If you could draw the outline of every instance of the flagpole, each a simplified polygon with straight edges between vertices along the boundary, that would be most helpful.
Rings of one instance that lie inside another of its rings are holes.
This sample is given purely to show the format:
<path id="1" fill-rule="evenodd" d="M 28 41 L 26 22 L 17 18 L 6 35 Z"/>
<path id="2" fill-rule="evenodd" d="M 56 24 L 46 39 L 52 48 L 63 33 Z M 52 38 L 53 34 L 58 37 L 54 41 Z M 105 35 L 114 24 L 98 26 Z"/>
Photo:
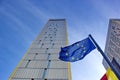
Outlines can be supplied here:
<path id="1" fill-rule="evenodd" d="M 111 65 L 111 63 L 107 56 L 106 55 L 99 46 L 92 36 L 89 34 L 89 36 L 96 47 L 97 49 L 101 54 L 106 61 L 109 65 L 110 67 L 116 75 L 118 78 L 119 79 L 120 79 L 120 75 L 116 69 L 114 67 L 112 63 Z"/>

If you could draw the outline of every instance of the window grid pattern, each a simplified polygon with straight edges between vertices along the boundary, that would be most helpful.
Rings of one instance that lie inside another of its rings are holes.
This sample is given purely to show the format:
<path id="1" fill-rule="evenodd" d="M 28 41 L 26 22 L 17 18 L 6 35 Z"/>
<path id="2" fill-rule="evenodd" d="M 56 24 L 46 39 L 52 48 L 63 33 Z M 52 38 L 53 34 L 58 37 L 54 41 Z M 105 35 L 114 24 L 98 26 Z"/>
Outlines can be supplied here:
<path id="1" fill-rule="evenodd" d="M 50 19 L 44 27 L 40 34 L 37 37 L 31 46 L 29 50 L 26 54 L 27 54 L 21 65 L 18 68 L 18 69 L 15 74 L 12 78 L 12 80 L 68 80 L 68 64 L 65 62 L 61 61 L 58 59 L 60 48 L 65 46 L 66 44 L 66 36 L 67 38 L 66 31 L 66 23 L 64 19 L 52 20 Z"/>

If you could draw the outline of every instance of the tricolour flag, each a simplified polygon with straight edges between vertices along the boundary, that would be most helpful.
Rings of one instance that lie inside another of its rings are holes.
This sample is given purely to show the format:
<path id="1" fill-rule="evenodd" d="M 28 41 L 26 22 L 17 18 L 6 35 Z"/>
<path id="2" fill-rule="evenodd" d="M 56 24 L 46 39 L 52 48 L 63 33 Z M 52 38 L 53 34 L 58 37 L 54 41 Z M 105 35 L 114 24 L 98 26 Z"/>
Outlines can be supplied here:
<path id="1" fill-rule="evenodd" d="M 82 59 L 89 53 L 96 48 L 92 42 L 89 37 L 81 41 L 75 43 L 69 46 L 67 46 L 63 48 L 61 48 L 61 50 L 59 54 L 59 59 L 65 61 L 70 62 L 74 62 Z"/>
<path id="2" fill-rule="evenodd" d="M 112 70 L 109 68 L 108 67 L 106 74 L 104 74 L 104 76 L 99 80 L 119 80 Z"/>

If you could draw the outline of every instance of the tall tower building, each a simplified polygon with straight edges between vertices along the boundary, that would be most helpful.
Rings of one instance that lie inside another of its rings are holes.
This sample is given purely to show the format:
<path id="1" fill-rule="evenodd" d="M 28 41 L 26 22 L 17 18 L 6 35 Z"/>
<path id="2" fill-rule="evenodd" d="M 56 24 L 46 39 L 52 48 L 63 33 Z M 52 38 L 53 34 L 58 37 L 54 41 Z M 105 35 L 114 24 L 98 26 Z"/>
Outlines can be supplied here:
<path id="1" fill-rule="evenodd" d="M 29 48 L 20 62 L 13 72 L 9 78 L 9 80 L 71 80 L 71 74 L 70 67 L 70 63 L 64 62 L 58 59 L 59 55 L 60 48 L 66 46 L 67 42 L 67 37 L 66 20 L 64 19 L 49 19 L 45 26 L 44 26 L 42 30 L 35 40 L 34 40 L 32 44 Z"/>
<path id="2" fill-rule="evenodd" d="M 110 19 L 109 24 L 107 37 L 105 51 L 106 55 L 107 55 L 111 62 L 119 73 L 120 73 L 120 19 Z M 103 61 L 103 64 L 107 70 L 108 67 L 108 64 L 107 63 L 104 59 Z"/>

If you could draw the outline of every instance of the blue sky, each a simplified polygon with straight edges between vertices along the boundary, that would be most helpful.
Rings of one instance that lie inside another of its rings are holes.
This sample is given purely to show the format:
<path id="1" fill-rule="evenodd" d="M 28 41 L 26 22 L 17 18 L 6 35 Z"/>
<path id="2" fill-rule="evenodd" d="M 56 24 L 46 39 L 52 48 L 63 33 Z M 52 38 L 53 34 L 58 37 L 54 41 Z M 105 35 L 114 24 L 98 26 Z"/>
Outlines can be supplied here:
<path id="1" fill-rule="evenodd" d="M 111 18 L 119 18 L 120 16 L 120 12 L 119 5 L 120 1 L 118 0 L 68 0 L 0 0 L 0 55 L 0 76 L 1 80 L 7 80 L 11 73 L 14 69 L 32 42 L 41 30 L 49 18 L 64 18 L 67 20 L 67 24 L 69 44 L 71 44 L 77 41 L 81 40 L 85 38 L 90 34 L 94 37 L 97 42 L 101 47 L 104 51 L 106 39 L 109 20 Z M 75 80 L 99 80 L 105 72 L 104 68 L 102 64 L 102 57 L 97 50 L 94 50 L 82 60 L 71 64 L 72 79 Z"/>

